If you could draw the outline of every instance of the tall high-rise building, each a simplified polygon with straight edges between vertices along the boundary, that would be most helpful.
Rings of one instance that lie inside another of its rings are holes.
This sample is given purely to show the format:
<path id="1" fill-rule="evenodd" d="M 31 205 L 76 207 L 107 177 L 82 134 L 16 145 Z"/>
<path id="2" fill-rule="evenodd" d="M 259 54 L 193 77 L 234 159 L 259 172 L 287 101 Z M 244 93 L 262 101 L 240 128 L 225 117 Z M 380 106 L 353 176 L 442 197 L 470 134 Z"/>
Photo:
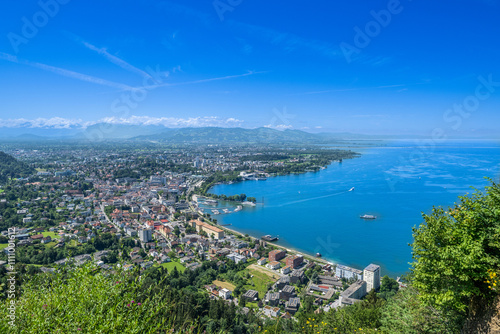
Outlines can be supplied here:
<path id="1" fill-rule="evenodd" d="M 380 266 L 374 264 L 370 264 L 364 269 L 363 276 L 364 282 L 365 280 L 367 284 L 366 291 L 367 293 L 371 291 L 373 289 L 378 290 L 380 286 Z"/>
<path id="2" fill-rule="evenodd" d="M 152 240 L 152 230 L 150 229 L 141 229 L 143 230 L 139 230 L 139 237 L 141 242 L 148 242 Z"/>

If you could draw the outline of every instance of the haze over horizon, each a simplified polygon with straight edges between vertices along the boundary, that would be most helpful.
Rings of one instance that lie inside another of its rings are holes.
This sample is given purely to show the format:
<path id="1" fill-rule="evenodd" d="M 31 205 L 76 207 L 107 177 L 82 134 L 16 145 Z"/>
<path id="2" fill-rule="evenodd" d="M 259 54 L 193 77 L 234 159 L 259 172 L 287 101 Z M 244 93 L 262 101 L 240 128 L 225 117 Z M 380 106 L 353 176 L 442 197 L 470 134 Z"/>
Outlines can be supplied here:
<path id="1" fill-rule="evenodd" d="M 306 5 L 302 2 L 227 1 L 221 0 L 203 2 L 159 1 L 132 2 L 116 0 L 92 4 L 66 0 L 43 0 L 24 3 L 5 2 L 0 13 L 0 87 L 2 94 L 0 129 L 79 129 L 101 122 L 116 124 L 159 125 L 173 128 L 214 126 L 225 127 L 292 129 L 314 132 L 346 132 L 367 134 L 430 135 L 438 129 L 448 136 L 496 136 L 500 129 L 500 63 L 500 46 L 495 42 L 500 31 L 498 20 L 499 2 L 495 0 L 422 2 L 418 1 L 361 1 L 335 4 L 324 2 Z"/>

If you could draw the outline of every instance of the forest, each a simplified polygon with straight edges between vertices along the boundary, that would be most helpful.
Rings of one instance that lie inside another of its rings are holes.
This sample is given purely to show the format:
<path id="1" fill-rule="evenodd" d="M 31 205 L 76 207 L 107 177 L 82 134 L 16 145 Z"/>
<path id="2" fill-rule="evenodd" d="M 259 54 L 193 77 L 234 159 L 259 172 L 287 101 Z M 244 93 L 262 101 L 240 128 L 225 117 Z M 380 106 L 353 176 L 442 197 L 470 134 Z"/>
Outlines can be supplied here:
<path id="1" fill-rule="evenodd" d="M 16 159 L 10 155 L 0 151 L 0 184 L 4 184 L 8 182 L 12 178 L 16 178 L 27 177 L 35 173 L 35 169 L 23 162 Z"/>

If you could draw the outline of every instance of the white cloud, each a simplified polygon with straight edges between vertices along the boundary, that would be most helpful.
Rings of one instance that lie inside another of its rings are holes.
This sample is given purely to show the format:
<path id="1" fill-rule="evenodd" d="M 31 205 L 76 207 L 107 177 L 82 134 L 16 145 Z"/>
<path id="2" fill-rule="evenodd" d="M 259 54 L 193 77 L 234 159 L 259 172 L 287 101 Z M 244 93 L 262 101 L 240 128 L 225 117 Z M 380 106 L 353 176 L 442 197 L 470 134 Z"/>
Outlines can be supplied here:
<path id="1" fill-rule="evenodd" d="M 217 126 L 223 127 L 238 126 L 244 121 L 233 118 L 222 118 L 215 116 L 192 117 L 188 118 L 162 117 L 140 116 L 130 116 L 132 117 L 124 118 L 110 117 L 104 118 L 97 122 L 97 123 L 101 122 L 113 124 L 145 125 L 161 125 L 167 127 L 194 127 Z"/>
<path id="2" fill-rule="evenodd" d="M 0 119 L 0 127 L 17 128 L 21 127 L 32 128 L 84 128 L 99 123 L 119 124 L 130 125 L 158 125 L 175 128 L 184 127 L 233 127 L 240 126 L 244 121 L 233 118 L 222 118 L 215 116 L 192 117 L 188 118 L 162 117 L 140 116 L 131 116 L 127 118 L 106 117 L 96 121 L 84 121 L 80 119 L 68 119 L 60 117 L 28 119 L 23 118 L 13 119 Z"/>
<path id="3" fill-rule="evenodd" d="M 283 124 L 275 125 L 270 124 L 268 125 L 264 125 L 265 128 L 270 128 L 278 130 L 292 129 L 294 127 L 291 125 L 287 125 Z"/>
<path id="4" fill-rule="evenodd" d="M 104 48 L 99 48 L 77 37 L 75 37 L 76 40 L 83 44 L 86 48 L 99 54 L 105 57 L 109 61 L 122 68 L 132 73 L 138 74 L 144 78 L 152 78 L 150 74 L 134 66 L 120 58 L 115 56 L 111 54 Z"/>
<path id="5" fill-rule="evenodd" d="M 33 128 L 52 128 L 57 129 L 77 127 L 81 127 L 85 123 L 80 119 L 76 120 L 72 119 L 67 119 L 59 117 L 54 117 L 50 118 L 38 118 L 30 120 L 22 118 L 16 119 L 0 119 L 0 127 L 16 128 L 20 127 Z"/>
<path id="6" fill-rule="evenodd" d="M 0 59 L 6 60 L 14 63 L 26 65 L 63 76 L 87 82 L 119 89 L 122 90 L 132 90 L 133 87 L 123 84 L 114 82 L 84 74 L 44 64 L 18 58 L 18 57 L 6 53 L 0 52 Z"/>

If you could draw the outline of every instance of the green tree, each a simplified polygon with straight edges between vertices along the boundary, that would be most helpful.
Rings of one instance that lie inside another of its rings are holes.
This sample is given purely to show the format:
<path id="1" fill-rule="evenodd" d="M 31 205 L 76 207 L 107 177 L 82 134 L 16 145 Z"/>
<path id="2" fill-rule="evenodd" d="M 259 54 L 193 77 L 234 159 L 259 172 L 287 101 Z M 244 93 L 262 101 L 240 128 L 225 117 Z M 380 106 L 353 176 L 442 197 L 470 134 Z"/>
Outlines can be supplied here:
<path id="1" fill-rule="evenodd" d="M 412 334 L 428 334 L 432 333 L 439 334 L 456 333 L 460 332 L 460 324 L 452 321 L 453 318 L 445 315 L 442 311 L 431 306 L 424 304 L 420 298 L 417 290 L 411 286 L 400 291 L 392 298 L 388 301 L 382 312 L 381 320 L 382 326 L 381 328 L 383 333 L 397 334 L 401 333 Z"/>
<path id="2" fill-rule="evenodd" d="M 382 278 L 382 282 L 379 291 L 379 297 L 380 297 L 386 300 L 390 298 L 396 294 L 399 289 L 399 283 L 394 279 L 386 275 Z"/>
<path id="3" fill-rule="evenodd" d="M 476 192 L 472 195 L 460 197 L 460 203 L 452 207 L 447 211 L 441 208 L 434 208 L 431 214 L 423 216 L 425 221 L 420 227 L 413 229 L 413 260 L 411 273 L 413 286 L 419 291 L 421 299 L 428 304 L 444 310 L 452 310 L 466 316 L 472 298 L 483 298 L 490 299 L 493 295 L 488 288 L 488 271 L 499 267 L 500 251 L 499 235 L 500 231 L 500 190 L 497 184 L 493 183 L 485 193 Z"/>

